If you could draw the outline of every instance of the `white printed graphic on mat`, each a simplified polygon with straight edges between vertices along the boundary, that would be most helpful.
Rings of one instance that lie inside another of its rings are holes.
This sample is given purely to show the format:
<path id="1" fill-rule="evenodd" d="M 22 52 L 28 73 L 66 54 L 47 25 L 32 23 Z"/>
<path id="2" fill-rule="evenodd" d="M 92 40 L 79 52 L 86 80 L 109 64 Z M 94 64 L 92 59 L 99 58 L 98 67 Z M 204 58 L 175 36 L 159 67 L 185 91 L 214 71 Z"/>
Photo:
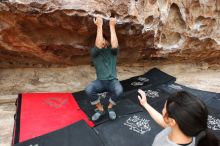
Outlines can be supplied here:
<path id="1" fill-rule="evenodd" d="M 134 131 L 140 134 L 144 134 L 149 131 L 151 130 L 151 128 L 149 124 L 149 122 L 150 120 L 145 119 L 135 115 L 133 117 L 129 117 L 124 124 L 125 125 L 129 127 L 129 131 L 130 130 Z"/>
<path id="2" fill-rule="evenodd" d="M 148 91 L 145 91 L 147 97 L 149 97 L 154 98 L 159 97 L 159 92 L 151 90 L 146 90 Z"/>
<path id="3" fill-rule="evenodd" d="M 144 77 L 138 77 L 138 79 L 136 80 L 143 82 L 148 82 L 150 80 L 148 78 Z"/>
<path id="4" fill-rule="evenodd" d="M 141 86 L 145 83 L 141 82 L 132 82 L 131 85 L 134 86 Z"/>
<path id="5" fill-rule="evenodd" d="M 182 90 L 182 87 L 177 85 L 171 84 L 169 84 L 168 87 L 178 90 Z"/>
<path id="6" fill-rule="evenodd" d="M 38 144 L 32 145 L 32 144 L 28 146 L 38 146 Z"/>
<path id="7" fill-rule="evenodd" d="M 220 119 L 218 119 L 210 115 L 208 117 L 208 121 L 207 125 L 208 123 L 208 128 L 212 130 L 220 130 Z"/>

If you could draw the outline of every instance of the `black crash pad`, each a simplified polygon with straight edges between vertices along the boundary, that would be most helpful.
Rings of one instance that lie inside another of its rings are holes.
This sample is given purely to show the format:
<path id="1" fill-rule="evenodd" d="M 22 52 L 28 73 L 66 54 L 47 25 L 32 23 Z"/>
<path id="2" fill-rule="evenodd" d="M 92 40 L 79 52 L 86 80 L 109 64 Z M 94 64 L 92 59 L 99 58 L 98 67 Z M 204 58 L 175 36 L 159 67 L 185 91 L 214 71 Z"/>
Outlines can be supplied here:
<path id="1" fill-rule="evenodd" d="M 144 109 L 140 106 L 134 103 L 130 100 L 128 99 L 124 99 L 126 100 L 120 100 L 122 101 L 118 102 L 116 106 L 114 106 L 114 109 L 117 115 L 117 119 L 118 118 L 128 115 L 139 112 L 144 111 Z M 107 111 L 106 114 L 101 118 L 97 121 L 94 122 L 96 126 L 105 122 L 108 122 L 110 120 Z M 94 114 L 94 110 L 90 110 L 89 117 L 90 117 Z M 108 110 L 106 109 L 105 109 L 106 111 Z"/>
<path id="2" fill-rule="evenodd" d="M 102 140 L 105 144 L 105 146 L 151 146 L 156 135 L 158 133 L 162 130 L 162 128 L 158 126 L 146 112 L 140 112 L 138 113 L 132 114 L 128 116 L 121 117 L 117 119 L 113 122 L 107 122 L 102 124 L 95 127 L 95 129 L 98 135 Z"/>
<path id="3" fill-rule="evenodd" d="M 214 107 L 208 106 L 209 115 L 208 116 L 208 127 L 220 140 L 220 109 L 218 109 Z"/>
<path id="4" fill-rule="evenodd" d="M 124 93 L 129 92 L 136 89 L 144 87 L 151 87 L 166 83 L 170 83 L 175 82 L 176 78 L 163 72 L 156 68 L 153 68 L 144 74 L 139 76 L 132 77 L 132 78 L 121 81 L 121 83 L 123 87 Z"/>
<path id="5" fill-rule="evenodd" d="M 210 102 L 208 101 L 219 94 L 217 93 L 211 92 L 195 89 L 191 88 L 175 83 L 171 83 L 169 84 L 164 84 L 159 86 L 158 88 L 170 94 L 180 91 L 186 91 L 196 96 L 197 97 L 198 97 L 206 103 Z"/>
<path id="6" fill-rule="evenodd" d="M 170 94 L 166 92 L 165 93 L 162 89 L 155 87 L 143 87 L 142 90 L 146 92 L 145 93 L 147 98 L 148 103 L 151 105 L 158 105 L 156 104 L 162 100 L 166 100 L 167 98 Z M 129 99 L 133 101 L 134 103 L 139 104 L 138 93 L 138 89 L 135 90 L 131 91 L 133 92 L 129 92 L 129 94 L 126 94 L 122 97 L 125 99 Z"/>
<path id="7" fill-rule="evenodd" d="M 207 104 L 207 105 L 211 107 L 214 107 L 217 111 L 218 109 L 219 114 L 220 112 L 220 93 L 217 94 L 217 95 L 213 97 L 205 103 Z"/>
<path id="8" fill-rule="evenodd" d="M 80 121 L 71 125 L 61 129 L 42 136 L 28 140 L 24 142 L 13 145 L 15 146 L 102 146 L 104 145 L 94 131 L 89 127 L 88 126 L 85 121 Z"/>
<path id="9" fill-rule="evenodd" d="M 116 103 L 118 104 L 114 106 L 114 109 L 118 117 L 127 115 L 138 112 L 143 111 L 143 108 L 133 102 L 129 99 L 123 99 Z M 86 93 L 84 91 L 80 91 L 80 92 L 73 93 L 73 95 L 78 103 L 80 107 L 87 115 L 91 120 L 92 115 L 95 113 L 94 108 L 95 110 L 95 106 L 92 106 L 88 100 L 87 97 Z M 99 120 L 94 122 L 96 126 L 97 125 L 100 124 L 109 120 L 110 120 L 107 113 Z M 104 104 L 103 102 L 108 101 L 108 97 L 105 98 L 107 99 L 101 99 L 101 102 Z"/>

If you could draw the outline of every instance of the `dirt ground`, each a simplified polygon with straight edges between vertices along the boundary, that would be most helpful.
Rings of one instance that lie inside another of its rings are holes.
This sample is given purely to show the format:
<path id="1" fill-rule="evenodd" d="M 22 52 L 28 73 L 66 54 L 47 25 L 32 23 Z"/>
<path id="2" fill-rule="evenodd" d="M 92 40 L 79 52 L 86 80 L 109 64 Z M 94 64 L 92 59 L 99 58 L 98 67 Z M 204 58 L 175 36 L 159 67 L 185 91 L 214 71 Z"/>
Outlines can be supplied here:
<path id="1" fill-rule="evenodd" d="M 78 91 L 84 89 L 87 84 L 91 81 L 95 79 L 95 71 L 93 67 L 89 66 L 74 66 L 76 67 L 56 68 L 28 68 L 4 69 L 0 69 L 0 129 L 2 129 L 0 133 L 0 146 L 9 146 L 11 143 L 14 120 L 15 107 L 14 103 L 18 93 L 29 92 L 73 92 Z M 178 78 L 176 82 L 193 88 L 209 91 L 216 92 L 220 92 L 220 68 L 214 69 L 209 69 L 207 64 L 194 65 L 196 64 L 176 64 L 174 65 L 168 65 L 146 66 L 146 67 L 135 65 L 137 66 L 118 66 L 118 78 L 121 80 L 129 78 L 133 76 L 142 74 L 148 70 L 153 67 L 157 67 L 163 71 Z"/>

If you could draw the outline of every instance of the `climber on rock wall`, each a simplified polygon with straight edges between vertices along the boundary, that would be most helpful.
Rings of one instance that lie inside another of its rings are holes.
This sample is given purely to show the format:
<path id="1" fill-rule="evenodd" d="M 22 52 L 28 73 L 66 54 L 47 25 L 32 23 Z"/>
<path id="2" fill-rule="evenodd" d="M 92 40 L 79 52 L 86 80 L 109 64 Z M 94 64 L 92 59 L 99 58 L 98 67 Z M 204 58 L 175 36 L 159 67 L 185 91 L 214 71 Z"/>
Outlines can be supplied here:
<path id="1" fill-rule="evenodd" d="M 105 38 L 107 37 L 103 37 L 103 30 L 102 28 L 103 24 L 103 20 L 99 15 L 94 21 L 94 22 L 97 27 L 97 33 L 96 38 L 95 45 L 91 50 L 91 52 L 92 60 L 95 66 L 96 71 L 97 79 L 89 84 L 85 89 L 86 93 L 88 96 L 91 103 L 91 104 L 96 106 L 96 109 L 94 115 L 92 116 L 92 120 L 95 121 L 105 114 L 105 111 L 103 106 L 100 101 L 100 96 L 99 98 L 98 93 L 108 92 L 108 95 L 110 95 L 108 107 L 108 114 L 110 119 L 112 120 L 116 119 L 116 114 L 113 108 L 113 105 L 115 105 L 118 99 L 123 92 L 123 89 L 120 83 L 117 78 L 117 74 L 116 67 L 117 57 L 119 52 L 118 41 L 115 29 L 116 22 L 116 18 L 110 18 L 109 23 L 111 36 L 111 40 L 109 44 L 109 41 Z"/>

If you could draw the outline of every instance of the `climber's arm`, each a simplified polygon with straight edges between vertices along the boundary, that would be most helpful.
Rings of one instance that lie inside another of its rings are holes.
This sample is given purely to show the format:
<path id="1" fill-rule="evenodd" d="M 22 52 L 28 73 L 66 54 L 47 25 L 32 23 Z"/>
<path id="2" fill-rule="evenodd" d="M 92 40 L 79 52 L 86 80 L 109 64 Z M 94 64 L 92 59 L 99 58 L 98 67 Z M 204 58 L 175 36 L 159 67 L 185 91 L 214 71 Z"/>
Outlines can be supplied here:
<path id="1" fill-rule="evenodd" d="M 118 48 L 118 40 L 115 29 L 116 19 L 117 18 L 110 18 L 109 25 L 110 25 L 111 39 L 111 45 L 113 49 Z"/>
<path id="2" fill-rule="evenodd" d="M 102 48 L 103 42 L 104 40 L 103 35 L 103 31 L 102 27 L 103 23 L 103 19 L 100 17 L 96 17 L 98 18 L 94 19 L 94 23 L 96 24 L 97 28 L 97 33 L 96 37 L 95 46 L 100 49 Z"/>

